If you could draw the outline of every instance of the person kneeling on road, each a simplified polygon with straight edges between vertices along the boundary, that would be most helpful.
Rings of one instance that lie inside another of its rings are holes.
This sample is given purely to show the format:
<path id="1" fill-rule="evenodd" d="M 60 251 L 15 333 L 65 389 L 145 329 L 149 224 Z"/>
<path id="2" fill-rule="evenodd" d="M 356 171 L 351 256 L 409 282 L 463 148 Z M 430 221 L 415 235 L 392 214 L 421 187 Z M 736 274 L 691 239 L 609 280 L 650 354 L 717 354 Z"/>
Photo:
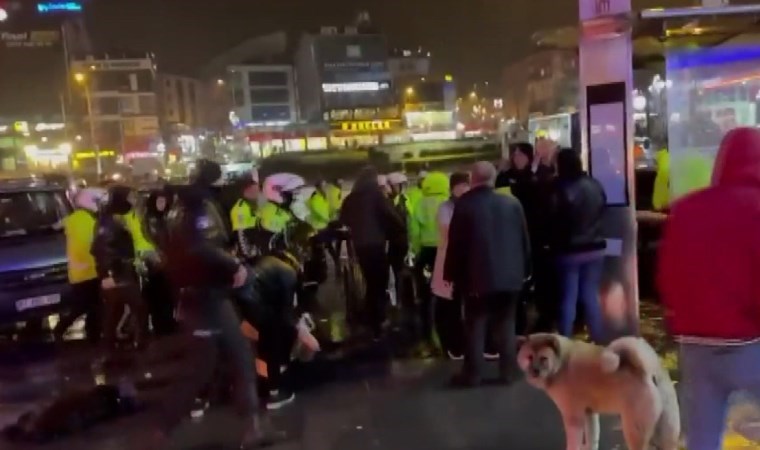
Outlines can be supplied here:
<path id="1" fill-rule="evenodd" d="M 310 331 L 304 320 L 299 320 L 294 311 L 294 298 L 298 285 L 297 263 L 286 254 L 276 256 L 272 255 L 264 256 L 253 266 L 248 269 L 246 282 L 235 293 L 244 319 L 258 331 L 258 354 L 267 365 L 267 409 L 278 409 L 294 400 L 294 394 L 283 378 L 283 373 L 289 362 L 294 349 L 298 344 L 302 345 L 309 354 L 319 350 L 319 344 Z"/>

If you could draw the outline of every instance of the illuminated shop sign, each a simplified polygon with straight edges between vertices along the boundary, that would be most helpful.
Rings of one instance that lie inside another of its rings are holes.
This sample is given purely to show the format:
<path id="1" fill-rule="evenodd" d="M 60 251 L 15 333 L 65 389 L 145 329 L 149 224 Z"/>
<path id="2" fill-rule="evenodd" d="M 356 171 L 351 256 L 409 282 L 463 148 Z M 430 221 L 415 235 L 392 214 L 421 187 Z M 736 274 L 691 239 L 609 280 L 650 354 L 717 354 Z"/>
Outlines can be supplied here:
<path id="1" fill-rule="evenodd" d="M 340 131 L 357 132 L 385 131 L 397 128 L 400 124 L 400 120 L 374 120 L 372 121 L 355 121 L 339 122 L 333 125 L 333 128 Z"/>
<path id="2" fill-rule="evenodd" d="M 58 2 L 43 2 L 37 4 L 37 12 L 44 14 L 48 13 L 67 12 L 81 12 L 83 8 L 81 2 L 75 1 L 60 1 Z"/>
<path id="3" fill-rule="evenodd" d="M 347 82 L 345 83 L 323 83 L 322 86 L 323 92 L 330 93 L 353 92 L 371 92 L 383 90 L 390 88 L 390 82 Z"/>
<path id="4" fill-rule="evenodd" d="M 0 33 L 0 40 L 6 47 L 13 48 L 21 48 L 19 47 L 29 48 L 50 47 L 59 42 L 60 40 L 60 33 L 56 30 L 41 30 L 39 31 L 17 32 L 4 32 Z"/>

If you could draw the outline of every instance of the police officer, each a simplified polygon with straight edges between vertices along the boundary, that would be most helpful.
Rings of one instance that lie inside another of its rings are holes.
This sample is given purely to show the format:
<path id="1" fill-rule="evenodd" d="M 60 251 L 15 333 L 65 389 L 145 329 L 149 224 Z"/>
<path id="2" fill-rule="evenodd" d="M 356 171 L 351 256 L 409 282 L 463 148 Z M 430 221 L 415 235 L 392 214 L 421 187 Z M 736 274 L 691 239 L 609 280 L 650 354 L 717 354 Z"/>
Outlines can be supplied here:
<path id="1" fill-rule="evenodd" d="M 323 231 L 331 221 L 331 213 L 329 204 L 326 193 L 327 183 L 322 180 L 318 180 L 315 184 L 315 190 L 307 201 L 308 215 L 307 222 L 318 232 Z"/>
<path id="2" fill-rule="evenodd" d="M 324 189 L 329 209 L 330 221 L 338 220 L 340 208 L 343 200 L 342 184 L 342 180 L 338 179 L 335 179 L 330 182 L 324 184 Z"/>
<path id="3" fill-rule="evenodd" d="M 156 449 L 168 434 L 194 406 L 196 394 L 213 379 L 221 351 L 227 354 L 239 376 L 241 394 L 248 419 L 247 429 L 243 437 L 243 448 L 251 448 L 266 445 L 282 437 L 267 427 L 259 411 L 259 406 L 254 359 L 247 340 L 240 329 L 240 320 L 230 299 L 233 290 L 245 286 L 250 272 L 227 251 L 229 237 L 219 208 L 213 200 L 211 186 L 221 178 L 222 172 L 218 163 L 200 159 L 197 163 L 197 172 L 191 185 L 181 190 L 177 207 L 170 213 L 168 263 L 171 279 L 183 290 L 181 308 L 187 329 L 185 336 L 188 350 L 185 363 L 188 373 L 174 385 L 173 399 L 164 403 L 166 409 L 162 417 L 161 432 L 157 436 Z"/>
<path id="4" fill-rule="evenodd" d="M 64 221 L 64 227 L 66 239 L 66 249 L 68 262 L 68 276 L 70 287 L 69 294 L 73 300 L 70 313 L 62 317 L 54 330 L 54 334 L 57 340 L 61 340 L 72 324 L 82 315 L 86 315 L 85 322 L 85 329 L 87 340 L 93 343 L 99 341 L 101 330 L 101 316 L 100 283 L 96 269 L 95 260 L 91 253 L 91 248 L 95 233 L 98 205 L 107 195 L 105 190 L 97 188 L 84 188 L 76 193 L 73 201 L 75 209 Z"/>
<path id="5" fill-rule="evenodd" d="M 133 344 L 140 349 L 146 342 L 148 330 L 148 320 L 146 308 L 141 296 L 139 278 L 135 264 L 135 245 L 131 234 L 127 227 L 124 217 L 132 207 L 125 196 L 109 195 L 107 203 L 101 207 L 96 227 L 96 235 L 92 244 L 91 252 L 95 260 L 104 306 L 103 334 L 104 344 L 108 350 L 113 350 L 117 342 L 117 328 L 124 312 L 125 305 L 130 308 L 130 317 L 135 325 L 134 329 Z"/>
<path id="6" fill-rule="evenodd" d="M 257 239 L 260 243 L 260 248 L 264 251 L 271 250 L 274 236 L 283 236 L 287 228 L 295 219 L 291 209 L 294 198 L 294 190 L 303 185 L 290 185 L 294 178 L 287 175 L 281 178 L 275 175 L 265 181 L 269 186 L 265 190 L 266 202 L 262 208 L 259 215 L 260 225 L 260 237 Z"/>
<path id="7" fill-rule="evenodd" d="M 242 197 L 235 203 L 230 212 L 230 218 L 237 249 L 241 257 L 250 259 L 257 255 L 256 242 L 256 229 L 259 223 L 258 214 L 258 202 L 260 191 L 258 182 L 252 178 L 245 178 L 241 183 Z"/>
<path id="8" fill-rule="evenodd" d="M 162 283 L 161 262 L 155 243 L 151 241 L 150 234 L 146 233 L 146 225 L 144 216 L 137 208 L 138 199 L 137 192 L 128 186 L 120 185 L 114 185 L 109 188 L 110 201 L 120 206 L 120 219 L 131 236 L 134 248 L 135 263 L 139 270 L 139 274 L 144 281 L 142 295 L 147 303 L 154 330 L 160 335 L 169 334 L 173 329 L 173 302 Z"/>
<path id="9" fill-rule="evenodd" d="M 420 303 L 419 308 L 419 317 L 421 325 L 422 339 L 422 347 L 430 347 L 422 350 L 426 352 L 432 349 L 433 343 L 433 320 L 432 299 L 429 276 L 432 272 L 436 257 L 439 238 L 437 216 L 440 206 L 449 199 L 449 179 L 443 172 L 431 172 L 425 178 L 422 185 L 422 197 L 413 211 L 410 223 L 411 243 L 411 250 L 416 257 L 415 262 L 415 274 L 417 282 L 417 290 Z"/>

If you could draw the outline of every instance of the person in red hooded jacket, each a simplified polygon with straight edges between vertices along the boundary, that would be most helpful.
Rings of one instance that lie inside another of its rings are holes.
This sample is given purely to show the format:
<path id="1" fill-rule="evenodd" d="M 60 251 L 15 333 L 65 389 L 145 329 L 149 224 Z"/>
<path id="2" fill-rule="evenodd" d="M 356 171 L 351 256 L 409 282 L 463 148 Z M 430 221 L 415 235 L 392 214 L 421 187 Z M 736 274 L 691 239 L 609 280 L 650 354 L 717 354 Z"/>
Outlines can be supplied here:
<path id="1" fill-rule="evenodd" d="M 661 297 L 666 310 L 667 325 L 680 344 L 680 362 L 683 375 L 682 389 L 684 394 L 688 450 L 717 450 L 721 448 L 730 394 L 736 391 L 747 391 L 760 399 L 760 131 L 753 128 L 738 128 L 729 132 L 724 138 L 717 155 L 710 186 L 673 203 L 660 245 L 658 279 Z"/>

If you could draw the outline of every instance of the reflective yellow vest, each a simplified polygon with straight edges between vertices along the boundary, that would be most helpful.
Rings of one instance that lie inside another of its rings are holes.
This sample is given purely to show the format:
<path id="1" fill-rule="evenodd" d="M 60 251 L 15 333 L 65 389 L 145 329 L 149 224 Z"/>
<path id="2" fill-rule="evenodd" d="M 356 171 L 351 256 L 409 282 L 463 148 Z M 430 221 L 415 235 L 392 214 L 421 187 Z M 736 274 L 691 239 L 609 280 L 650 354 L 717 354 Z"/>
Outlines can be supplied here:
<path id="1" fill-rule="evenodd" d="M 343 199 L 343 194 L 340 188 L 333 184 L 328 184 L 325 189 L 326 199 L 328 204 L 329 210 L 329 216 L 331 220 L 337 220 L 342 203 Z"/>
<path id="2" fill-rule="evenodd" d="M 652 203 L 654 210 L 661 211 L 669 207 L 670 201 L 670 155 L 667 149 L 662 149 L 657 152 L 655 156 L 657 164 L 657 168 L 652 197 Z"/>
<path id="3" fill-rule="evenodd" d="M 315 191 L 306 203 L 309 211 L 308 222 L 317 231 L 325 229 L 328 225 L 331 219 L 330 214 L 330 207 L 327 198 L 320 191 Z"/>
<path id="4" fill-rule="evenodd" d="M 260 224 L 263 229 L 272 233 L 280 233 L 284 231 L 292 219 L 292 215 L 286 210 L 280 207 L 276 204 L 272 202 L 267 202 L 262 208 L 259 215 Z"/>
<path id="5" fill-rule="evenodd" d="M 234 205 L 230 212 L 231 225 L 234 232 L 255 228 L 258 223 L 258 219 L 257 212 L 250 202 L 241 198 Z"/>
<path id="6" fill-rule="evenodd" d="M 69 282 L 73 284 L 88 281 L 97 278 L 96 266 L 94 258 L 91 253 L 91 247 L 95 236 L 96 218 L 94 214 L 83 209 L 77 209 L 64 219 L 64 228 L 66 239 L 66 244 L 68 264 L 68 274 Z"/>
<path id="7" fill-rule="evenodd" d="M 497 188 L 496 187 L 495 192 L 502 195 L 512 195 L 511 187 L 509 186 L 502 186 L 504 187 Z"/>
<path id="8" fill-rule="evenodd" d="M 155 247 L 145 236 L 142 225 L 142 218 L 133 207 L 131 211 L 122 217 L 128 231 L 129 231 L 133 241 L 135 254 L 139 255 L 143 253 L 155 251 Z"/>

